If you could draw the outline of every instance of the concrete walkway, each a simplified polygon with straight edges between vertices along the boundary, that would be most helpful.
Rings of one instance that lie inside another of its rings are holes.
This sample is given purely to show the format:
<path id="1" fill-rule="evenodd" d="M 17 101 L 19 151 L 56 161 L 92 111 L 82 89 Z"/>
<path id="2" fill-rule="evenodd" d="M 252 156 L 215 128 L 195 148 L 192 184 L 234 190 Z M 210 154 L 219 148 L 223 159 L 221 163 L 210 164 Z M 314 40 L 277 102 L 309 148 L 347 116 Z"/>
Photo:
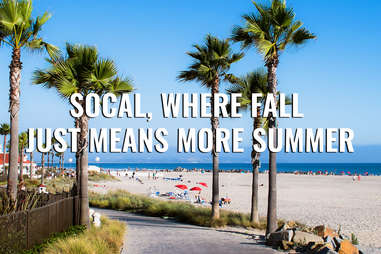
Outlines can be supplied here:
<path id="1" fill-rule="evenodd" d="M 169 220 L 153 217 L 143 216 L 120 211 L 97 209 L 93 209 L 102 214 L 106 215 L 112 219 L 117 219 L 127 223 L 127 232 L 125 242 L 122 253 L 135 254 L 148 254 L 152 253 L 157 254 L 209 254 L 213 253 L 220 254 L 244 254 L 248 253 L 253 254 L 273 254 L 278 252 L 260 244 L 260 240 L 255 240 L 253 235 L 249 234 L 233 229 L 218 230 L 179 223 Z"/>

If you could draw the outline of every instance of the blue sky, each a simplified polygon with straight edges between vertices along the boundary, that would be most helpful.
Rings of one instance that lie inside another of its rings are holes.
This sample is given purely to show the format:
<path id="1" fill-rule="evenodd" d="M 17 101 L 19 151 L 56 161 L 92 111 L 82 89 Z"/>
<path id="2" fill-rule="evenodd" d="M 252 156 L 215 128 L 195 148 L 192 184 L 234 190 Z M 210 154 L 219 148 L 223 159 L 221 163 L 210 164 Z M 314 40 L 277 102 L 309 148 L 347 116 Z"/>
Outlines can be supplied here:
<path id="1" fill-rule="evenodd" d="M 250 0 L 213 0 L 175 1 L 171 0 L 151 1 L 78 1 L 70 0 L 60 1 L 36 0 L 34 14 L 41 14 L 46 10 L 52 13 L 52 18 L 46 25 L 42 34 L 47 41 L 63 48 L 66 42 L 96 45 L 101 55 L 115 60 L 120 73 L 133 79 L 138 92 L 142 94 L 143 110 L 153 112 L 153 119 L 148 125 L 144 119 L 97 119 L 90 122 L 91 127 L 150 128 L 165 127 L 171 135 L 167 138 L 171 147 L 176 145 L 176 129 L 182 127 L 192 127 L 196 128 L 209 127 L 209 119 L 161 119 L 160 93 L 179 92 L 177 93 L 208 92 L 196 83 L 183 84 L 176 81 L 176 75 L 190 64 L 191 60 L 185 54 L 193 44 L 202 42 L 204 36 L 208 33 L 224 38 L 229 36 L 234 25 L 242 23 L 241 15 L 253 11 L 253 6 Z M 377 156 L 381 143 L 380 120 L 379 115 L 381 104 L 379 98 L 381 90 L 381 78 L 379 74 L 381 53 L 376 46 L 381 38 L 380 23 L 377 17 L 381 8 L 381 2 L 375 0 L 362 3 L 353 0 L 343 1 L 313 1 L 289 0 L 288 4 L 293 6 L 298 19 L 302 20 L 307 28 L 317 35 L 318 39 L 298 49 L 292 48 L 281 56 L 279 70 L 279 88 L 282 92 L 289 93 L 295 92 L 300 94 L 301 104 L 305 119 L 281 120 L 282 127 L 322 128 L 335 127 L 351 127 L 355 133 L 355 150 L 360 151 L 354 156 L 339 155 L 329 160 L 349 160 L 361 162 L 370 162 L 369 153 Z M 44 128 L 72 127 L 73 122 L 68 112 L 70 107 L 53 92 L 31 84 L 31 73 L 37 68 L 46 67 L 43 56 L 24 51 L 22 57 L 23 66 L 20 123 L 20 131 L 29 127 Z M 0 101 L 0 122 L 8 120 L 8 68 L 10 60 L 10 49 L 3 46 L 0 50 L 0 81 L 1 86 Z M 244 59 L 232 67 L 232 72 L 239 75 L 263 66 L 262 58 L 254 50 L 247 52 Z M 226 128 L 244 126 L 246 140 L 250 140 L 251 118 L 245 117 L 238 120 L 222 120 L 221 125 Z M 118 160 L 138 160 L 143 157 L 153 161 L 159 158 L 175 159 L 179 157 L 172 151 L 163 156 L 151 155 L 119 155 Z M 198 161 L 209 158 L 205 155 L 181 155 L 184 160 Z M 310 155 L 292 155 L 292 160 L 303 161 Z M 241 160 L 243 155 L 231 155 L 230 157 Z M 239 50 L 239 45 L 234 45 L 235 50 Z M 288 160 L 286 155 L 283 161 Z"/>

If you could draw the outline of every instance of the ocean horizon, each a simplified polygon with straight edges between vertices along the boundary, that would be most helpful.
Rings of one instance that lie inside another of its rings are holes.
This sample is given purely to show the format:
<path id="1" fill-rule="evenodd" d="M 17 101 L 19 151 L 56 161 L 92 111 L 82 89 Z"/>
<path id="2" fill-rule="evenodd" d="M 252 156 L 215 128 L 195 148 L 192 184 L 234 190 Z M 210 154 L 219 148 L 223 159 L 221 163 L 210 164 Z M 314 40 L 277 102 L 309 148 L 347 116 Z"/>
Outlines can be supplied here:
<path id="1" fill-rule="evenodd" d="M 337 174 L 358 174 L 381 175 L 381 163 L 277 163 L 277 169 L 279 173 L 291 173 L 296 171 L 305 172 L 311 171 L 316 172 L 320 171 Z M 197 169 L 212 170 L 212 163 L 107 163 L 95 162 L 88 164 L 97 166 L 105 170 L 173 170 L 179 167 L 187 169 Z M 252 171 L 252 165 L 249 163 L 220 163 L 219 168 L 223 171 L 233 170 Z M 268 170 L 268 163 L 261 163 L 260 172 Z M 75 163 L 65 163 L 65 168 L 75 168 Z M 56 162 L 54 165 L 58 165 Z"/>

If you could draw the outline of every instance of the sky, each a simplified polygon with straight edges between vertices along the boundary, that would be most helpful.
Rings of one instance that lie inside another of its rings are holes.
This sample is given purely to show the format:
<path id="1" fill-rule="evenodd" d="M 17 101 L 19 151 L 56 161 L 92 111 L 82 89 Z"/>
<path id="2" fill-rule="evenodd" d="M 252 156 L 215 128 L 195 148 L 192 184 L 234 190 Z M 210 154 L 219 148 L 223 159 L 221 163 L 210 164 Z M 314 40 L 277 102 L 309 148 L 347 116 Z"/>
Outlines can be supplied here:
<path id="1" fill-rule="evenodd" d="M 160 93 L 200 93 L 209 91 L 195 82 L 179 83 L 176 78 L 180 71 L 185 70 L 192 61 L 185 53 L 196 43 L 201 43 L 207 33 L 223 38 L 230 37 L 233 26 L 243 24 L 242 15 L 255 10 L 250 0 L 175 1 L 171 0 L 151 1 L 107 1 L 69 0 L 61 1 L 35 0 L 34 5 L 34 15 L 40 15 L 47 10 L 52 16 L 43 29 L 42 36 L 46 41 L 64 49 L 66 42 L 93 45 L 97 47 L 101 56 L 116 61 L 119 73 L 132 79 L 137 93 L 142 93 L 142 111 L 153 113 L 153 120 L 148 123 L 143 119 L 109 119 L 99 118 L 90 120 L 90 127 L 99 128 L 165 128 L 169 131 L 168 141 L 171 149 L 165 154 L 135 154 L 101 155 L 103 161 L 139 161 L 154 162 L 163 160 L 172 161 L 202 162 L 209 159 L 210 154 L 176 154 L 176 128 L 208 128 L 211 122 L 207 119 L 162 119 Z M 316 1 L 288 0 L 287 4 L 293 7 L 298 19 L 304 22 L 304 26 L 317 35 L 317 39 L 299 48 L 291 48 L 281 55 L 278 73 L 279 90 L 285 93 L 299 93 L 304 119 L 283 119 L 279 122 L 283 128 L 351 128 L 355 133 L 355 155 L 339 154 L 334 156 L 321 154 L 311 155 L 307 154 L 281 155 L 280 162 L 304 162 L 309 160 L 328 162 L 380 162 L 381 133 L 379 129 L 381 122 L 379 117 L 381 105 L 380 96 L 381 89 L 380 64 L 381 53 L 376 47 L 381 38 L 379 14 L 381 2 L 376 0 L 362 2 L 351 0 L 330 1 L 326 0 Z M 23 67 L 21 85 L 20 131 L 29 128 L 69 128 L 73 126 L 73 121 L 69 114 L 70 105 L 58 97 L 55 91 L 32 85 L 31 78 L 34 70 L 47 67 L 45 55 L 22 51 Z M 10 49 L 4 45 L 0 49 L 0 121 L 5 122 L 9 119 L 8 104 Z M 221 119 L 221 127 L 227 128 L 240 127 L 245 128 L 246 153 L 242 154 L 230 154 L 220 159 L 226 162 L 249 160 L 252 119 L 246 114 L 242 119 Z M 263 66 L 262 57 L 254 50 L 248 50 L 244 59 L 232 66 L 231 73 L 242 75 Z M 241 48 L 236 44 L 232 47 L 238 52 Z M 221 90 L 227 89 L 226 83 Z M 91 154 L 90 161 L 96 156 Z"/>

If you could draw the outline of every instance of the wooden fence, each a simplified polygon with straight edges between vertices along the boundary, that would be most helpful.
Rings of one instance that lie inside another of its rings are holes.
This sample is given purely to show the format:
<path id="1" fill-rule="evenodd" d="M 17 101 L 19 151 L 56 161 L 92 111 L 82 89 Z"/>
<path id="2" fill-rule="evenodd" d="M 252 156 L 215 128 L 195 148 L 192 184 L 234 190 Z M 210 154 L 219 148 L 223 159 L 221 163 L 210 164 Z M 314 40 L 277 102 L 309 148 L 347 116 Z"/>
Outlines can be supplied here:
<path id="1" fill-rule="evenodd" d="M 48 200 L 43 206 L 25 211 L 21 211 L 3 216 L 0 216 L 0 253 L 18 253 L 23 250 L 28 249 L 40 243 L 49 238 L 51 234 L 67 230 L 70 226 L 79 224 L 79 196 L 72 196 L 68 193 L 65 194 L 53 195 Z"/>

